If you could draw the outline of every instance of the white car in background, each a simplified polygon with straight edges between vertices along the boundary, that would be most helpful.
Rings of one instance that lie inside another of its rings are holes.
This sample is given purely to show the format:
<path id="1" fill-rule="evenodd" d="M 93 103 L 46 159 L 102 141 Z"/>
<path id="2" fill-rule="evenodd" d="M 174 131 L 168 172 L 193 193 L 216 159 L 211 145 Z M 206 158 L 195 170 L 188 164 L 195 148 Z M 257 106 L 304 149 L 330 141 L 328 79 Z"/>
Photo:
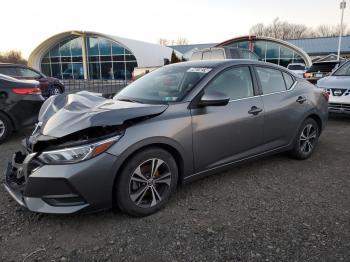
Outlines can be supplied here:
<path id="1" fill-rule="evenodd" d="M 350 114 L 350 61 L 348 61 L 342 65 L 329 76 L 323 78 L 318 80 L 317 86 L 326 90 L 329 95 L 329 112 L 331 113 Z"/>
<path id="2" fill-rule="evenodd" d="M 305 64 L 301 63 L 292 63 L 288 65 L 287 68 L 288 69 L 290 70 L 298 76 L 302 78 L 304 77 L 304 73 L 305 73 L 307 69 Z"/>

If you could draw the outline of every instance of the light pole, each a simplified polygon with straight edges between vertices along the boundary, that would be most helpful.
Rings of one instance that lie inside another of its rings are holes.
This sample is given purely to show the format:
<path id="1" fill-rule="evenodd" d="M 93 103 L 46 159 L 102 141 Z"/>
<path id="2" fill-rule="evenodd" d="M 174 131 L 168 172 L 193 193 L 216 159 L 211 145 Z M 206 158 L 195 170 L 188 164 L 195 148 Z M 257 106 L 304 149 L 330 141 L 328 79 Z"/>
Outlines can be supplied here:
<path id="1" fill-rule="evenodd" d="M 343 31 L 343 21 L 344 11 L 346 7 L 346 2 L 347 1 L 343 0 L 342 1 L 340 4 L 340 9 L 342 10 L 341 19 L 340 32 L 338 44 L 338 61 L 340 61 L 340 53 L 341 43 Z"/>

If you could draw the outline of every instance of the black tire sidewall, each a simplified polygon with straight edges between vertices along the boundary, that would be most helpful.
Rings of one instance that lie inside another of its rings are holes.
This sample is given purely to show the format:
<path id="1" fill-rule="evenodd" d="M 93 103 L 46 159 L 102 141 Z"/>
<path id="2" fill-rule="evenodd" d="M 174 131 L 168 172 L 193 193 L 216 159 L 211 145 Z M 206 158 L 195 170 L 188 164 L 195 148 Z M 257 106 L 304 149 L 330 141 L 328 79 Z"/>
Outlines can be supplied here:
<path id="1" fill-rule="evenodd" d="M 5 128 L 5 132 L 4 133 L 0 138 L 0 144 L 6 141 L 11 134 L 13 130 L 13 128 L 10 119 L 4 114 L 0 112 L 0 119 L 4 124 Z"/>
<path id="2" fill-rule="evenodd" d="M 117 182 L 115 186 L 115 195 L 117 204 L 120 209 L 126 213 L 133 216 L 146 216 L 154 213 L 162 208 L 168 201 L 173 192 L 175 191 L 178 179 L 178 168 L 176 162 L 171 154 L 167 151 L 160 148 L 148 148 L 137 153 L 130 158 L 125 161 L 127 161 L 122 170 L 118 175 Z M 171 184 L 167 193 L 163 196 L 161 201 L 153 207 L 147 208 L 143 208 L 136 205 L 130 198 L 129 190 L 130 180 L 133 173 L 136 168 L 145 161 L 152 158 L 158 158 L 164 161 L 169 167 L 171 174 Z"/>
<path id="3" fill-rule="evenodd" d="M 312 155 L 315 150 L 316 146 L 317 146 L 320 133 L 320 128 L 315 120 L 311 118 L 309 118 L 305 120 L 301 126 L 298 132 L 292 154 L 298 159 L 303 160 L 308 158 Z M 300 142 L 300 138 L 301 134 L 305 128 L 307 124 L 312 124 L 314 128 L 315 128 L 317 133 L 315 142 L 311 151 L 311 152 L 306 153 L 302 151 L 301 152 Z"/>

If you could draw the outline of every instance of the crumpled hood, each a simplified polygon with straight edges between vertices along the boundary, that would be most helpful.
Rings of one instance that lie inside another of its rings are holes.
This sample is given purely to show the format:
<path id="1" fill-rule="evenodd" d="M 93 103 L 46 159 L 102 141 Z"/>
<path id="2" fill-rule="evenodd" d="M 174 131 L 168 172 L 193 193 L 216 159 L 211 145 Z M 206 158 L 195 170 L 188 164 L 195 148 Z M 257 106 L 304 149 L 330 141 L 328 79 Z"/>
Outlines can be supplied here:
<path id="1" fill-rule="evenodd" d="M 318 80 L 317 84 L 319 87 L 328 88 L 332 88 L 349 89 L 350 87 L 350 76 L 328 76 Z"/>
<path id="2" fill-rule="evenodd" d="M 101 126 L 121 125 L 127 120 L 159 114 L 165 111 L 168 106 L 166 105 L 153 105 L 136 103 L 107 99 L 98 94 L 84 91 L 74 94 L 64 94 L 51 97 L 45 101 L 39 113 L 39 123 L 41 123 L 40 133 L 43 135 L 53 137 L 59 138 L 90 127 Z"/>

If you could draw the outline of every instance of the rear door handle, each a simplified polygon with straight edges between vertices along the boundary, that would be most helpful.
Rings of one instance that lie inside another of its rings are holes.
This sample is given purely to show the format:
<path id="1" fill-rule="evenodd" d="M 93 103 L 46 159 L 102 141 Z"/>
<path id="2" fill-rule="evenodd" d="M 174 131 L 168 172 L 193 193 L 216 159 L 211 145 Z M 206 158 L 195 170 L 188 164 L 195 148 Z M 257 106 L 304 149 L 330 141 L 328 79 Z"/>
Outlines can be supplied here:
<path id="1" fill-rule="evenodd" d="M 296 101 L 297 102 L 301 104 L 305 102 L 307 99 L 304 97 L 303 96 L 299 96 Z"/>
<path id="2" fill-rule="evenodd" d="M 253 115 L 257 115 L 264 110 L 255 106 L 252 106 L 250 110 L 249 109 L 248 113 Z"/>

